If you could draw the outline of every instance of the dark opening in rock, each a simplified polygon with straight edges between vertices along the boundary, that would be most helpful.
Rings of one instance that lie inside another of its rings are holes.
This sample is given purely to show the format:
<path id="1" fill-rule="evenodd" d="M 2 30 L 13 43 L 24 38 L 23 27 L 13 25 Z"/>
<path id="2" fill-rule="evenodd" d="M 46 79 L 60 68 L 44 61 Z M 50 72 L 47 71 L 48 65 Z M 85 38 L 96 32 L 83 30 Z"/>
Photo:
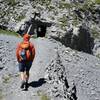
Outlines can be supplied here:
<path id="1" fill-rule="evenodd" d="M 0 29 L 6 30 L 8 28 L 6 26 L 2 25 L 0 25 Z"/>
<path id="2" fill-rule="evenodd" d="M 48 22 L 41 21 L 37 19 L 35 19 L 35 18 L 37 15 L 37 13 L 34 17 L 34 18 L 32 18 L 28 21 L 21 25 L 21 26 L 17 32 L 21 35 L 22 34 L 29 33 L 30 35 L 37 34 L 37 37 L 44 37 L 45 36 L 47 27 L 50 27 L 52 24 Z"/>

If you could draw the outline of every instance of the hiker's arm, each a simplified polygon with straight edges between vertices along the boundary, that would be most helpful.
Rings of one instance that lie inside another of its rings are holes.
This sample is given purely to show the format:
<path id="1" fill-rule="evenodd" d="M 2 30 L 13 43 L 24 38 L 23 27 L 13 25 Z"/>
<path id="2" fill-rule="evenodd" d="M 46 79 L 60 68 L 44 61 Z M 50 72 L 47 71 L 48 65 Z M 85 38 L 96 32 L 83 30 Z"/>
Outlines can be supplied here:
<path id="1" fill-rule="evenodd" d="M 35 48 L 33 46 L 32 51 L 32 62 L 34 60 L 35 54 Z"/>
<path id="2" fill-rule="evenodd" d="M 35 54 L 35 49 L 34 45 L 31 44 L 32 56 L 32 62 L 34 60 Z"/>
<path id="3" fill-rule="evenodd" d="M 19 43 L 16 49 L 16 54 L 17 60 L 19 63 L 19 52 L 18 54 L 19 50 Z"/>

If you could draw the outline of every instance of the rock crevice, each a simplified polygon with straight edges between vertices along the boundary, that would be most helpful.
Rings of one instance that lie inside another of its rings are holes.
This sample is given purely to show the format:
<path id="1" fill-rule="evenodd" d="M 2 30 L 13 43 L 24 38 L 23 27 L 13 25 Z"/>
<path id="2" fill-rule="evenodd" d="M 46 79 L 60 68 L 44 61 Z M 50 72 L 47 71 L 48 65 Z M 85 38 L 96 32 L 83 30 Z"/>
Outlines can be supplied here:
<path id="1" fill-rule="evenodd" d="M 56 97 L 58 100 L 77 100 L 77 92 L 76 87 L 74 83 L 72 83 L 71 87 L 68 82 L 66 73 L 65 68 L 62 63 L 61 60 L 60 56 L 57 52 L 57 56 L 56 59 L 51 62 L 49 66 L 48 65 L 46 69 L 46 73 L 45 75 L 47 83 L 49 83 L 51 85 L 51 89 L 50 87 L 48 91 L 47 91 L 49 96 L 51 96 L 51 98 L 54 97 L 53 100 L 55 100 Z"/>

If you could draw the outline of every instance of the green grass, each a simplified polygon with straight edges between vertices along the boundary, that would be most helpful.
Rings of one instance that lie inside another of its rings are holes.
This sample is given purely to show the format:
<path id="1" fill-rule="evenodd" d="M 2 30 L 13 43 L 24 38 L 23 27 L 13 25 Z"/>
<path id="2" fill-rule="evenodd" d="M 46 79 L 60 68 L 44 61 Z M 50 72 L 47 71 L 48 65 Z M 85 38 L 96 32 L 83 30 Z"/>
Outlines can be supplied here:
<path id="1" fill-rule="evenodd" d="M 97 56 L 100 60 L 100 54 L 96 55 L 96 58 Z"/>
<path id="2" fill-rule="evenodd" d="M 15 77 L 19 77 L 21 75 L 17 74 L 16 73 Z"/>
<path id="3" fill-rule="evenodd" d="M 37 91 L 38 96 L 40 96 L 40 100 L 50 100 L 50 98 L 45 94 L 41 92 L 43 91 Z"/>
<path id="4" fill-rule="evenodd" d="M 16 0 L 7 0 L 7 2 L 10 4 L 7 4 L 13 6 L 16 5 Z"/>
<path id="5" fill-rule="evenodd" d="M 1 88 L 0 91 L 0 100 L 3 100 L 3 96 Z"/>
<path id="6" fill-rule="evenodd" d="M 9 75 L 2 77 L 3 81 L 3 83 L 7 84 L 8 82 L 9 84 L 11 77 L 12 79 L 12 75 L 10 73 Z"/>
<path id="7" fill-rule="evenodd" d="M 9 35 L 19 37 L 18 33 L 17 33 L 13 31 L 6 30 L 0 29 L 0 34 L 5 35 Z M 32 38 L 36 39 L 37 38 L 37 34 L 36 34 L 32 35 L 31 39 Z"/>
<path id="8" fill-rule="evenodd" d="M 43 94 L 42 96 L 41 94 L 41 99 L 39 100 L 50 100 L 47 95 Z"/>
<path id="9" fill-rule="evenodd" d="M 20 21 L 26 17 L 23 15 L 21 15 L 17 17 L 16 20 L 19 21 Z"/>
<path id="10" fill-rule="evenodd" d="M 63 15 L 63 17 L 58 19 L 59 23 L 60 21 L 60 26 L 62 30 L 65 30 L 65 26 L 66 27 L 68 23 L 67 24 L 68 21 L 66 15 Z"/>
<path id="11" fill-rule="evenodd" d="M 2 94 L 2 90 L 0 88 L 0 100 L 4 99 L 3 98 Z"/>
<path id="12" fill-rule="evenodd" d="M 96 5 L 97 4 L 100 4 L 100 0 L 95 0 Z"/>
<path id="13" fill-rule="evenodd" d="M 0 34 L 7 35 L 19 36 L 17 35 L 19 34 L 13 31 L 11 31 L 0 29 Z"/>
<path id="14" fill-rule="evenodd" d="M 72 5 L 68 3 L 61 1 L 59 4 L 59 8 L 62 9 L 66 8 L 67 9 L 72 8 Z"/>
<path id="15" fill-rule="evenodd" d="M 9 83 L 10 78 L 8 77 L 3 77 L 3 83 L 7 84 L 8 83 Z"/>
<path id="16" fill-rule="evenodd" d="M 100 33 L 95 29 L 93 29 L 92 32 L 93 37 L 95 38 L 99 38 L 100 37 Z"/>
<path id="17" fill-rule="evenodd" d="M 13 31 L 6 30 L 0 29 L 0 34 L 4 35 L 8 35 L 12 36 L 21 37 L 18 35 L 19 34 Z M 32 38 L 36 39 L 37 37 L 37 35 L 35 34 L 30 38 Z"/>

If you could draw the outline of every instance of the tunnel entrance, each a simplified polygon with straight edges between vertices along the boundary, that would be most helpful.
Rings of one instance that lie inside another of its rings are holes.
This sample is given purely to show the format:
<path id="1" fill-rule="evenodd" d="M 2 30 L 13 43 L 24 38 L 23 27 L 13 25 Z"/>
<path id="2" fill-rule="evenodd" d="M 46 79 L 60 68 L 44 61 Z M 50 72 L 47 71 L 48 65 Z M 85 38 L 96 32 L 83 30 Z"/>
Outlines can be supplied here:
<path id="1" fill-rule="evenodd" d="M 52 23 L 41 21 L 37 19 L 34 18 L 37 18 L 35 17 L 39 15 L 35 14 L 33 19 L 32 17 L 29 21 L 27 21 L 23 24 L 22 24 L 17 32 L 18 33 L 21 35 L 25 34 L 26 33 L 31 34 L 29 35 L 33 35 L 36 34 L 38 38 L 39 37 L 45 37 L 46 33 L 47 27 L 49 27 L 53 24 Z"/>

